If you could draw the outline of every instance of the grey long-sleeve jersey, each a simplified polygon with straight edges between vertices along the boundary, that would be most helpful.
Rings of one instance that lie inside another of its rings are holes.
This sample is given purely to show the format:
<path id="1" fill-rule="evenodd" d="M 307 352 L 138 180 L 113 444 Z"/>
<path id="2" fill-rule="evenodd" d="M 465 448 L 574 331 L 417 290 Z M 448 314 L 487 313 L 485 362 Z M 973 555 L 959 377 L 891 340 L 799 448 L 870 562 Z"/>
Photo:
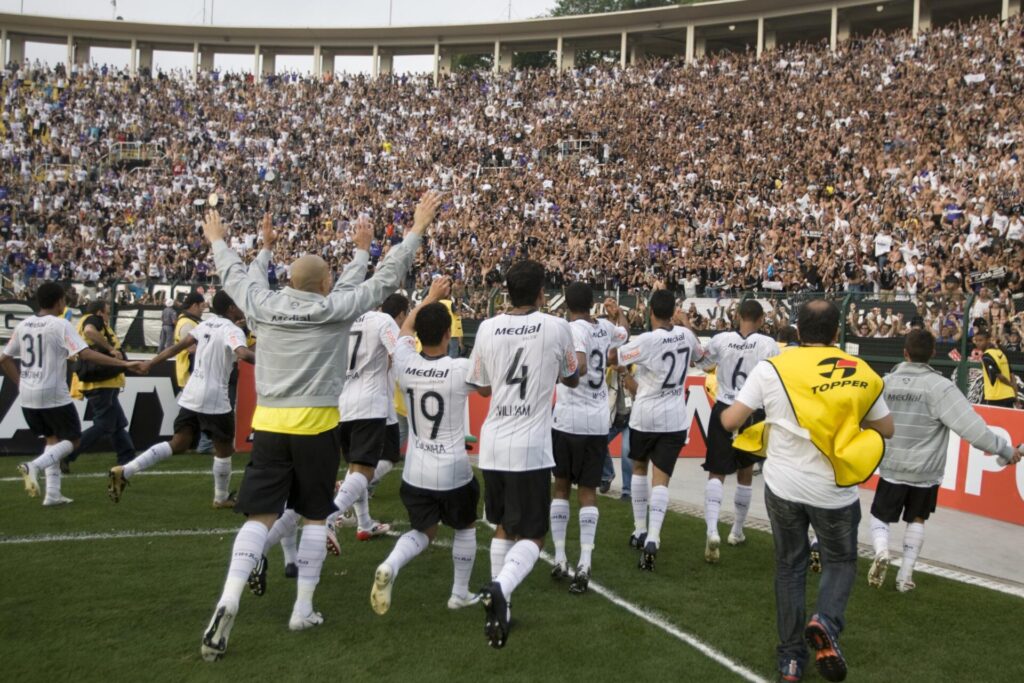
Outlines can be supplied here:
<path id="1" fill-rule="evenodd" d="M 396 290 L 408 269 L 421 242 L 420 236 L 411 233 L 380 262 L 373 277 L 363 282 L 369 258 L 368 252 L 357 250 L 330 294 L 324 296 L 287 287 L 276 291 L 270 290 L 266 275 L 271 252 L 263 250 L 247 271 L 240 257 L 221 240 L 213 244 L 215 264 L 224 288 L 247 317 L 247 321 L 258 338 L 255 374 L 258 405 L 270 407 L 335 407 L 343 387 L 348 353 L 349 330 L 352 322 L 362 314 L 379 306 L 387 296 Z"/>
<path id="2" fill-rule="evenodd" d="M 950 430 L 954 432 L 979 449 L 1009 459 L 1014 455 L 1014 448 L 1004 439 L 990 430 L 968 401 L 952 382 L 926 364 L 905 362 L 898 365 L 885 378 L 884 398 L 893 415 L 895 426 L 895 435 L 886 442 L 886 451 L 879 470 L 880 475 L 887 480 L 910 483 L 929 484 L 939 483 L 944 472 Z"/>

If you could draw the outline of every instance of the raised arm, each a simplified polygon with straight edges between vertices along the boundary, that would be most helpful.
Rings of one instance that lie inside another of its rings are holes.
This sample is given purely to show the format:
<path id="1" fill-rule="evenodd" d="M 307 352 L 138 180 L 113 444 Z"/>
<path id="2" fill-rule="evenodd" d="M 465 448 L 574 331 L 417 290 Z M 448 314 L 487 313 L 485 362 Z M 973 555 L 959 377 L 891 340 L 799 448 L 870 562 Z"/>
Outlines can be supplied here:
<path id="1" fill-rule="evenodd" d="M 361 215 L 355 223 L 355 229 L 353 237 L 353 241 L 355 248 L 352 259 L 346 264 L 333 290 L 338 291 L 352 288 L 363 282 L 369 262 L 369 250 L 372 240 L 372 229 L 371 222 L 365 215 Z"/>
<path id="2" fill-rule="evenodd" d="M 451 278 L 446 276 L 435 279 L 432 283 L 427 295 L 410 313 L 404 321 L 400 331 L 400 336 L 404 336 L 415 337 L 415 322 L 418 312 L 424 307 L 430 304 L 438 302 L 450 295 L 451 285 Z"/>
<path id="3" fill-rule="evenodd" d="M 250 264 L 247 273 L 247 277 L 254 280 L 265 288 L 269 288 L 268 270 L 272 256 L 273 247 L 276 242 L 276 234 L 273 228 L 271 215 L 267 212 L 263 218 L 261 224 L 261 231 L 263 239 L 263 245 L 254 260 Z"/>
<path id="4" fill-rule="evenodd" d="M 990 430 L 984 421 L 973 408 L 966 398 L 952 383 L 948 384 L 938 396 L 930 396 L 929 404 L 934 413 L 943 424 L 967 441 L 973 446 L 985 452 L 996 454 L 1008 460 L 1012 460 L 1015 454 L 1015 448 L 1002 437 Z"/>
<path id="5" fill-rule="evenodd" d="M 265 275 L 260 279 L 249 278 L 247 270 L 238 254 L 225 243 L 226 230 L 217 211 L 213 210 L 207 213 L 204 223 L 204 235 L 211 245 L 216 269 L 224 288 L 242 311 L 247 314 L 256 309 L 261 301 L 271 294 Z"/>

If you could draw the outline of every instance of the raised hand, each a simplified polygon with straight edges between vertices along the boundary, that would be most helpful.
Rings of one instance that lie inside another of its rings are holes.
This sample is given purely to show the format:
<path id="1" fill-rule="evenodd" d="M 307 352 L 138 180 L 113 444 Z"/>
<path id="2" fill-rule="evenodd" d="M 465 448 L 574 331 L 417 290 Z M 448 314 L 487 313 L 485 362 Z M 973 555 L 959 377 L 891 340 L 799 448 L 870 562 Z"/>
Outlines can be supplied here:
<path id="1" fill-rule="evenodd" d="M 614 321 L 618 319 L 621 311 L 619 306 L 615 300 L 611 298 L 606 298 L 603 303 L 604 309 L 610 320 Z"/>
<path id="2" fill-rule="evenodd" d="M 414 216 L 414 223 L 411 232 L 422 235 L 425 230 L 435 218 L 441 204 L 442 196 L 440 192 L 434 190 L 430 190 L 424 194 L 420 201 L 417 205 Z"/>
<path id="3" fill-rule="evenodd" d="M 209 243 L 212 244 L 218 241 L 225 239 L 227 232 L 226 226 L 222 222 L 219 212 L 215 210 L 207 211 L 203 225 L 203 229 L 204 235 Z"/>
<path id="4" fill-rule="evenodd" d="M 361 250 L 368 251 L 372 243 L 373 235 L 372 224 L 368 216 L 364 214 L 360 214 L 354 224 L 353 242 L 356 248 Z"/>
<path id="5" fill-rule="evenodd" d="M 261 231 L 263 242 L 263 248 L 272 251 L 277 238 L 277 235 L 273 228 L 272 217 L 270 213 L 265 213 L 261 223 Z"/>
<path id="6" fill-rule="evenodd" d="M 426 300 L 432 303 L 450 297 L 452 282 L 451 277 L 445 276 L 434 279 L 427 295 Z"/>

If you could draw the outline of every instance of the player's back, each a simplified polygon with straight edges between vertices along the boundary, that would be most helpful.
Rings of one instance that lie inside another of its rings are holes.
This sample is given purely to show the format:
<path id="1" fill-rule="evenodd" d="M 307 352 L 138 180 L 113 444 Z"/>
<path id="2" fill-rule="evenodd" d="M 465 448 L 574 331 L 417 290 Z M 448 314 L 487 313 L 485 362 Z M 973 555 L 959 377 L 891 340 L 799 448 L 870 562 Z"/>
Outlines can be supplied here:
<path id="1" fill-rule="evenodd" d="M 63 318 L 50 315 L 42 316 L 33 315 L 18 324 L 5 349 L 5 354 L 20 360 L 20 376 L 19 393 L 23 407 L 41 409 L 62 406 L 71 402 L 67 381 L 67 359 L 87 346 L 69 322 Z"/>
<path id="2" fill-rule="evenodd" d="M 453 359 L 447 356 L 427 357 L 416 352 L 413 337 L 402 337 L 395 352 L 395 373 L 406 407 L 410 434 L 403 473 L 403 480 L 415 487 L 433 490 L 452 490 L 468 483 L 472 478 L 472 470 L 465 449 L 466 426 L 464 420 L 466 400 L 471 389 L 466 382 L 469 374 L 470 363 L 468 359 Z"/>
<path id="3" fill-rule="evenodd" d="M 240 328 L 228 319 L 220 316 L 216 316 L 203 321 L 187 333 L 197 340 L 192 373 L 179 398 L 179 405 L 202 414 L 217 415 L 231 412 L 228 387 L 235 357 L 234 349 L 247 346 L 245 335 Z"/>
<path id="4" fill-rule="evenodd" d="M 685 380 L 691 363 L 703 359 L 704 351 L 696 337 L 690 330 L 679 326 L 674 326 L 670 329 L 659 328 L 638 336 L 619 349 L 619 364 L 636 366 L 635 378 L 638 386 L 630 419 L 630 427 L 641 431 L 663 433 L 687 430 Z"/>
<path id="5" fill-rule="evenodd" d="M 472 365 L 470 382 L 479 386 L 490 386 L 492 390 L 488 415 L 482 427 L 480 461 L 480 468 L 510 471 L 526 471 L 550 467 L 554 464 L 551 448 L 551 406 L 555 385 L 561 376 L 570 376 L 576 372 L 576 357 L 569 324 L 564 320 L 538 311 L 522 315 L 502 314 L 484 321 L 479 328 L 471 358 Z"/>
<path id="6" fill-rule="evenodd" d="M 390 315 L 377 311 L 371 311 L 359 317 L 351 326 L 348 343 L 348 361 L 345 385 L 339 399 L 340 420 L 344 422 L 360 419 L 373 419 L 386 418 L 388 414 L 388 404 L 392 400 L 393 390 L 388 378 L 389 357 L 395 350 L 398 340 L 399 328 Z"/>
<path id="7" fill-rule="evenodd" d="M 610 428 L 610 417 L 608 405 L 608 390 L 605 378 L 605 371 L 609 349 L 618 347 L 628 338 L 628 332 L 605 319 L 599 319 L 592 322 L 582 318 L 570 323 L 576 350 L 585 354 L 588 363 L 580 369 L 580 380 L 577 387 L 557 386 L 556 399 L 553 415 L 553 426 L 557 430 L 572 434 L 587 435 L 606 435 Z"/>
<path id="8" fill-rule="evenodd" d="M 768 336 L 758 333 L 753 333 L 745 337 L 737 331 L 727 331 L 714 336 L 706 348 L 706 359 L 717 366 L 716 376 L 718 380 L 718 388 L 716 394 L 716 400 L 729 405 L 732 404 L 754 366 L 761 361 L 779 355 L 778 344 Z"/>

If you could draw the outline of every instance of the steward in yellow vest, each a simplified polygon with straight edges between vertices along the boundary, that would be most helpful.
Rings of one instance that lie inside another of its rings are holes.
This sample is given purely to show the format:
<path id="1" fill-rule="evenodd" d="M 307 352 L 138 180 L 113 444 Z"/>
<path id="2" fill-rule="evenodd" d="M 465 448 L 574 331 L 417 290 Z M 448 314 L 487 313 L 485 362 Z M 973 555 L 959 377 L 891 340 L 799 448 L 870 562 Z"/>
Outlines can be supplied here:
<path id="1" fill-rule="evenodd" d="M 206 306 L 204 297 L 196 291 L 187 296 L 183 304 L 183 309 L 176 322 L 174 330 L 173 343 L 177 344 L 195 327 L 202 321 L 202 313 Z M 175 378 L 179 388 L 184 388 L 192 372 L 194 347 L 189 350 L 182 351 L 175 358 Z"/>
<path id="2" fill-rule="evenodd" d="M 993 344 L 988 330 L 980 330 L 975 333 L 973 340 L 975 345 L 982 353 L 983 399 L 984 404 L 1003 407 L 1013 408 L 1015 403 L 1017 394 L 1013 381 L 1008 359 L 1003 351 Z"/>

